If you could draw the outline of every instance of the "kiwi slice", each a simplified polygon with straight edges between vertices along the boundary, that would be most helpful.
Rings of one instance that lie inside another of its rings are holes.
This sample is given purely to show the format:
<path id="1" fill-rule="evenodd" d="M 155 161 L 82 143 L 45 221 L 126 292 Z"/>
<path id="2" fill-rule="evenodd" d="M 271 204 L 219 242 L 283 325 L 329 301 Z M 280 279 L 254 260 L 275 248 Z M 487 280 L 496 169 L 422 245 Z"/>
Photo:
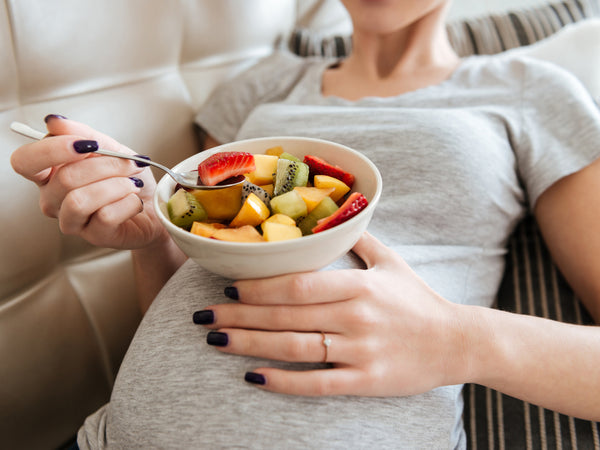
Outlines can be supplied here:
<path id="1" fill-rule="evenodd" d="M 312 234 L 312 230 L 317 224 L 318 220 L 329 216 L 335 212 L 338 208 L 338 205 L 328 196 L 323 198 L 311 212 L 305 217 L 300 220 L 297 225 L 301 230 L 303 235 L 304 236 Z"/>
<path id="2" fill-rule="evenodd" d="M 292 191 L 295 186 L 306 186 L 308 182 L 309 170 L 308 165 L 302 162 L 279 158 L 275 178 L 274 191 L 273 195 L 277 196 L 287 192 Z"/>
<path id="3" fill-rule="evenodd" d="M 287 152 L 284 152 L 279 155 L 280 160 L 281 159 L 284 159 L 293 161 L 298 162 L 303 162 L 299 158 Z"/>
<path id="4" fill-rule="evenodd" d="M 167 208 L 171 222 L 177 226 L 189 230 L 191 227 L 194 221 L 205 221 L 208 216 L 206 212 L 194 195 L 183 189 L 178 189 L 167 202 Z"/>

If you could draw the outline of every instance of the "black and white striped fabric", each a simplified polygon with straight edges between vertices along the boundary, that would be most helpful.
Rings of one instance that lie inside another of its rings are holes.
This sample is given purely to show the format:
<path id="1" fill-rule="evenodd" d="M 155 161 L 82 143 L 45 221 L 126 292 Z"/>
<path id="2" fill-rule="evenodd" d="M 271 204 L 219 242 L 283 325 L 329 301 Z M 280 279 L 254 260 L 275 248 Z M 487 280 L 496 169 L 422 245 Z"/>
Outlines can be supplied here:
<path id="1" fill-rule="evenodd" d="M 465 409 L 463 418 L 470 449 L 528 449 L 586 449 L 600 450 L 600 424 L 562 415 L 516 399 L 482 386 L 470 384 L 464 389 Z M 496 308 L 518 313 L 534 315 L 571 323 L 592 324 L 592 320 L 554 265 L 532 217 L 527 217 L 517 228 L 509 243 L 506 272 L 497 298 Z M 600 0 L 567 0 L 536 7 L 449 23 L 447 29 L 450 40 L 460 57 L 475 54 L 493 54 L 521 46 L 531 44 L 551 35 L 566 25 L 587 18 L 600 16 Z M 307 30 L 297 30 L 290 39 L 290 48 L 299 55 L 314 56 L 342 57 L 351 53 L 352 43 L 350 36 L 324 37 Z M 589 393 L 600 397 L 600 393 Z"/>
<path id="2" fill-rule="evenodd" d="M 447 26 L 448 35 L 451 43 L 460 57 L 475 54 L 494 54 L 513 48 L 534 43 L 554 33 L 566 25 L 590 17 L 600 16 L 600 2 L 596 0 L 567 0 L 562 2 L 500 14 L 496 14 L 465 20 L 451 22 Z M 302 56 L 316 56 L 339 57 L 348 55 L 352 48 L 351 36 L 324 36 L 311 30 L 299 29 L 291 35 L 290 46 L 292 51 Z"/>

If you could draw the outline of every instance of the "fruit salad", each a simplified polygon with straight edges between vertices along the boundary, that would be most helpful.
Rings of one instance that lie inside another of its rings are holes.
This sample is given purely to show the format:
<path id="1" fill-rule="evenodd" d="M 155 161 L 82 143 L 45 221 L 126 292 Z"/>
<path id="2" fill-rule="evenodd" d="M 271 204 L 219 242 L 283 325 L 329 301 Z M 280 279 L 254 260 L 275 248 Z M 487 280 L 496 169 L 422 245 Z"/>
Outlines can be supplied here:
<path id="1" fill-rule="evenodd" d="M 307 155 L 302 159 L 284 151 L 283 147 L 274 147 L 266 150 L 264 154 L 254 154 L 243 152 L 223 152 L 212 155 L 198 165 L 198 178 L 204 185 L 215 185 L 232 177 L 244 175 L 246 179 L 243 184 L 216 190 L 191 190 L 177 186 L 166 206 L 172 223 L 194 234 L 218 240 L 238 242 L 268 242 L 295 239 L 332 228 L 352 218 L 369 204 L 363 193 L 352 191 L 355 178 L 353 174 L 316 156 Z"/>

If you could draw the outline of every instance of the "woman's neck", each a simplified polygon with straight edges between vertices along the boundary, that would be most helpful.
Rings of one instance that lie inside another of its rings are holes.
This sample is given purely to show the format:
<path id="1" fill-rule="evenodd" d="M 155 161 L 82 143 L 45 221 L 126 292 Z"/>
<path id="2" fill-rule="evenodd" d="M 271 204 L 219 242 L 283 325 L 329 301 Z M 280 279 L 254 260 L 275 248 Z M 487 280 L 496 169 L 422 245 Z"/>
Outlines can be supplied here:
<path id="1" fill-rule="evenodd" d="M 326 71 L 324 75 L 322 89 L 325 96 L 332 95 L 353 100 L 368 96 L 386 97 L 399 95 L 406 92 L 437 84 L 447 79 L 454 71 L 461 61 L 449 43 L 444 24 L 444 11 L 436 10 L 417 21 L 391 34 L 383 35 L 358 29 L 354 32 L 352 54 L 339 65 Z"/>

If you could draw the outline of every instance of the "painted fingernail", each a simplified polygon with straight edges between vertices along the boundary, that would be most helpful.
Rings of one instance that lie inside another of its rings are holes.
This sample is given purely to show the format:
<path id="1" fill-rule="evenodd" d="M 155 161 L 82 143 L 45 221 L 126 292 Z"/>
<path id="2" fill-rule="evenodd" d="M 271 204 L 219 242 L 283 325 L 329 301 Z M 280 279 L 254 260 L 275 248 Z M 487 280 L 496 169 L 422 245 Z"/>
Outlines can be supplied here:
<path id="1" fill-rule="evenodd" d="M 75 141 L 73 145 L 74 149 L 77 153 L 88 153 L 97 151 L 99 147 L 97 141 L 91 140 L 77 140 L 79 141 Z"/>
<path id="2" fill-rule="evenodd" d="M 66 117 L 61 115 L 55 114 L 48 114 L 44 119 L 45 123 L 47 123 L 51 120 L 56 118 L 57 119 L 67 119 Z"/>
<path id="3" fill-rule="evenodd" d="M 196 311 L 193 315 L 193 321 L 195 324 L 204 325 L 213 324 L 214 322 L 214 312 L 211 310 L 204 310 L 200 311 Z"/>
<path id="4" fill-rule="evenodd" d="M 220 346 L 222 347 L 227 345 L 228 343 L 228 336 L 226 333 L 210 331 L 207 335 L 207 344 L 215 346 Z"/>
<path id="5" fill-rule="evenodd" d="M 137 161 L 134 161 L 137 166 L 140 167 L 146 167 L 150 165 L 148 164 Z M 145 159 L 150 160 L 150 157 L 146 155 L 144 155 L 136 154 L 137 157 Z"/>
<path id="6" fill-rule="evenodd" d="M 229 298 L 235 300 L 239 300 L 239 294 L 237 288 L 233 286 L 229 286 L 224 288 L 224 295 Z"/>
<path id="7" fill-rule="evenodd" d="M 136 187 L 141 188 L 144 186 L 144 182 L 140 179 L 136 177 L 129 177 L 130 180 L 134 183 Z"/>
<path id="8" fill-rule="evenodd" d="M 254 384 L 261 385 L 265 385 L 266 383 L 266 379 L 264 375 L 258 373 L 252 372 L 247 372 L 244 377 L 245 381 Z"/>

